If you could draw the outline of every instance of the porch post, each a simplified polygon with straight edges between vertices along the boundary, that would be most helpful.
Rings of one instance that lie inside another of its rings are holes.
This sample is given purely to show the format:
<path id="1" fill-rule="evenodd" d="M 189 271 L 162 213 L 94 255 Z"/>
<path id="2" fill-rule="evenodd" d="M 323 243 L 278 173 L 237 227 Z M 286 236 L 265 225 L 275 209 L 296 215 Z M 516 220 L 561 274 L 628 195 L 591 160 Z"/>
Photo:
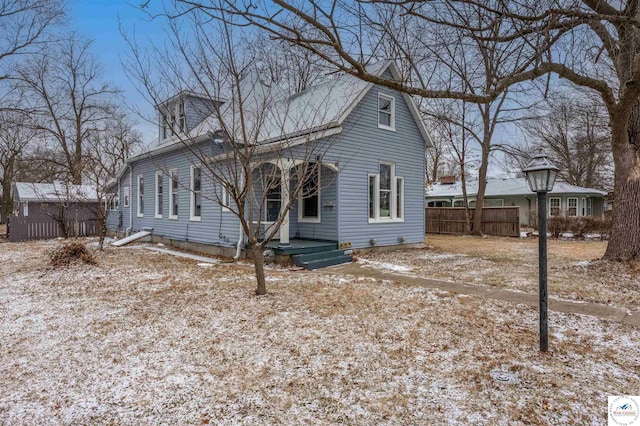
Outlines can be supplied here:
<path id="1" fill-rule="evenodd" d="M 279 161 L 279 166 L 281 170 L 281 208 L 285 208 L 289 203 L 290 193 L 289 195 L 290 176 L 290 172 L 292 161 L 284 159 Z M 280 241 L 279 246 L 290 246 L 289 231 L 289 209 L 286 210 L 280 229 Z"/>

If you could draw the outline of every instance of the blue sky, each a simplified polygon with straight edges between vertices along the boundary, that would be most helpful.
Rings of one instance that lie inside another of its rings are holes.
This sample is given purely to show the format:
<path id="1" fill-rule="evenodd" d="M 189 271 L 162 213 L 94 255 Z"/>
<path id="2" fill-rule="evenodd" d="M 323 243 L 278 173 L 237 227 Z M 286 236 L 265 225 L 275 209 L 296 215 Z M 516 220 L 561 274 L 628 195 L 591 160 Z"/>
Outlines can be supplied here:
<path id="1" fill-rule="evenodd" d="M 129 49 L 120 32 L 119 25 L 129 34 L 135 30 L 139 37 L 138 41 L 143 42 L 148 39 L 157 39 L 164 36 L 161 27 L 161 23 L 157 21 L 150 21 L 146 15 L 136 7 L 142 0 L 130 2 L 115 0 L 72 0 L 68 2 L 70 26 L 79 33 L 93 41 L 92 51 L 101 64 L 104 70 L 104 76 L 122 90 L 127 103 L 147 114 L 152 113 L 153 108 L 138 92 L 135 87 L 128 79 L 123 69 L 121 61 L 128 53 Z M 155 128 L 137 116 L 138 128 L 143 134 L 145 142 L 149 142 L 155 135 Z"/>

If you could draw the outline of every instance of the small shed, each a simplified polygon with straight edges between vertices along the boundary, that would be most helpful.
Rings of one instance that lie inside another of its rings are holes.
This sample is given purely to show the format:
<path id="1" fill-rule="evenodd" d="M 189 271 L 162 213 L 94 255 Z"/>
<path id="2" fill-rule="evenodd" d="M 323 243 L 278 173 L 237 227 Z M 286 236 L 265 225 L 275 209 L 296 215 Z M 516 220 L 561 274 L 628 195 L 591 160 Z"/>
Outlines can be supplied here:
<path id="1" fill-rule="evenodd" d="M 95 188 L 88 185 L 76 185 L 58 181 L 51 183 L 39 183 L 17 182 L 12 184 L 13 214 L 8 217 L 8 233 L 10 241 L 22 241 L 61 237 L 97 235 L 98 229 L 96 216 L 99 206 L 99 201 Z"/>

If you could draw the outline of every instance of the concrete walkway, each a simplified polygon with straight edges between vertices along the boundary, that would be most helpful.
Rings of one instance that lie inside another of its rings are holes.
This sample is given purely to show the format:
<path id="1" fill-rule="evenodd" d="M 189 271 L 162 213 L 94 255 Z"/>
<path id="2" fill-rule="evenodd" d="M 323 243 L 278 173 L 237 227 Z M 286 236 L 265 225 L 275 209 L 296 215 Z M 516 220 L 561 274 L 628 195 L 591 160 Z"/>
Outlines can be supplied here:
<path id="1" fill-rule="evenodd" d="M 466 284 L 409 276 L 365 267 L 356 262 L 331 268 L 331 272 L 363 276 L 405 283 L 407 284 L 446 291 L 453 293 L 479 296 L 491 299 L 523 304 L 537 308 L 539 303 L 538 295 L 510 290 L 477 285 Z M 588 315 L 602 319 L 615 321 L 623 324 L 640 327 L 640 312 L 632 312 L 626 309 L 600 304 L 578 302 L 549 298 L 548 305 L 550 310 L 564 313 Z M 329 270 L 325 269 L 325 273 Z"/>

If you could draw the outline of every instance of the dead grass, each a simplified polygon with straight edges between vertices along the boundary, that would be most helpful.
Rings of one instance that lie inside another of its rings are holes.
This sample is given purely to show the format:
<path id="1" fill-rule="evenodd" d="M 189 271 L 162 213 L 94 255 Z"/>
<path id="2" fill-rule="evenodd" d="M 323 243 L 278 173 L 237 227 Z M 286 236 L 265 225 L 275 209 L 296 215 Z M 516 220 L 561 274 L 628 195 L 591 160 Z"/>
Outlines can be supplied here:
<path id="1" fill-rule="evenodd" d="M 635 393 L 640 387 L 637 352 L 640 334 L 636 329 L 587 317 L 553 314 L 550 355 L 542 356 L 537 352 L 537 312 L 525 306 L 465 296 L 361 277 L 268 270 L 268 296 L 253 297 L 255 283 L 250 266 L 223 264 L 200 268 L 196 262 L 141 249 L 109 249 L 100 254 L 99 266 L 74 265 L 67 269 L 48 271 L 46 253 L 57 242 L 0 245 L 0 262 L 13 274 L 0 276 L 0 422 L 6 424 L 379 424 L 606 424 L 606 395 Z M 490 376 L 492 370 L 511 371 L 520 380 L 516 386 L 498 383 Z"/>
<path id="2" fill-rule="evenodd" d="M 507 288 L 536 294 L 538 290 L 538 239 L 428 235 L 426 241 L 429 246 L 425 249 L 359 254 L 364 260 L 400 265 L 410 269 L 409 274 L 430 278 Z M 550 296 L 563 299 L 615 305 L 635 310 L 640 310 L 640 267 L 636 264 L 599 261 L 606 248 L 606 242 L 596 241 L 572 241 L 550 240 L 548 246 L 548 279 Z"/>

